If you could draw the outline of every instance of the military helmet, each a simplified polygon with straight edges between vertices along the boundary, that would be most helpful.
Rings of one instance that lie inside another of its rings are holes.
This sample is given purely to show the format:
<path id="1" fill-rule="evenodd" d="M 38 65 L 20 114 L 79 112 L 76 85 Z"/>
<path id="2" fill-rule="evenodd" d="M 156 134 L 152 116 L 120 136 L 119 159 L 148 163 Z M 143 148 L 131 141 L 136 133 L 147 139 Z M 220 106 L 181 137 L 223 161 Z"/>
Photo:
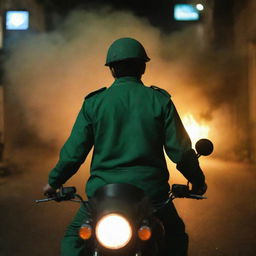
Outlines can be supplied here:
<path id="1" fill-rule="evenodd" d="M 112 43 L 108 50 L 105 67 L 106 66 L 110 66 L 109 65 L 115 62 L 117 62 L 130 59 L 138 59 L 142 60 L 146 62 L 150 60 L 150 58 L 148 57 L 144 48 L 140 42 L 132 38 L 121 38 L 119 39 L 118 39 Z"/>

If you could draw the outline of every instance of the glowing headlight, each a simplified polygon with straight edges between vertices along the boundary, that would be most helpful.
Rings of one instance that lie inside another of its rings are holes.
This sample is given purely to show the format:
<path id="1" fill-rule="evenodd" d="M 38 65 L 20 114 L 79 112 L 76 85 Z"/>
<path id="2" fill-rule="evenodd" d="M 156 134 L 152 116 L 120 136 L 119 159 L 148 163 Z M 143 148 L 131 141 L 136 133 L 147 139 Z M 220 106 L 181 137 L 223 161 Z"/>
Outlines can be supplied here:
<path id="1" fill-rule="evenodd" d="M 97 239 L 101 245 L 107 248 L 112 249 L 119 249 L 127 245 L 131 239 L 132 235 L 132 230 L 130 225 L 128 221 L 123 217 L 119 215 L 115 214 L 110 214 L 105 216 L 99 220 L 96 226 L 96 231 L 95 229 Z"/>

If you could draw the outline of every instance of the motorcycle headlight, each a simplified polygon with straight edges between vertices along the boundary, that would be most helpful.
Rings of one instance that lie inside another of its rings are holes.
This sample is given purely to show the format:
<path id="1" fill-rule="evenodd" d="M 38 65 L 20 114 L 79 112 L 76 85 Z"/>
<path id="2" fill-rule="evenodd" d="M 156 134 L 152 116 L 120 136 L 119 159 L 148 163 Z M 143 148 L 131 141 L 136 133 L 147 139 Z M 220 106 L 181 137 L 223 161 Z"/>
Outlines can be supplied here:
<path id="1" fill-rule="evenodd" d="M 131 239 L 132 235 L 132 229 L 130 224 L 127 220 L 127 219 L 120 215 L 116 214 L 108 214 L 101 218 L 96 225 L 95 234 L 96 232 L 96 237 L 100 244 L 106 248 L 113 249 L 119 249 L 127 245 Z"/>

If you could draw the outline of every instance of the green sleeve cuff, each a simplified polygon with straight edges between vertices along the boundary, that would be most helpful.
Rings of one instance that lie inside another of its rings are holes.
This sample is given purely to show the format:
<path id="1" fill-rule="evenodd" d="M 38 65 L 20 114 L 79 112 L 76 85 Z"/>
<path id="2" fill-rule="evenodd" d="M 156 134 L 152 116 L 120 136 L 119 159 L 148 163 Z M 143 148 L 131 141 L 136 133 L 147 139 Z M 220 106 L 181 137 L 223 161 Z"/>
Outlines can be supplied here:
<path id="1" fill-rule="evenodd" d="M 54 181 L 53 179 L 49 177 L 48 180 L 49 185 L 53 188 L 56 189 L 60 188 L 62 185 L 62 183 Z"/>
<path id="2" fill-rule="evenodd" d="M 199 165 L 199 162 L 195 152 L 193 149 L 191 149 L 183 154 L 181 161 L 180 160 L 177 164 L 177 168 L 183 175 L 188 181 L 194 185 L 202 186 L 205 182 L 205 177 Z"/>
<path id="3" fill-rule="evenodd" d="M 56 168 L 53 168 L 49 175 L 48 182 L 54 189 L 56 189 L 60 187 L 72 176 L 76 173 L 79 168 L 81 164 L 80 162 L 72 161 L 67 161 L 59 160 L 59 161 L 55 167 Z"/>

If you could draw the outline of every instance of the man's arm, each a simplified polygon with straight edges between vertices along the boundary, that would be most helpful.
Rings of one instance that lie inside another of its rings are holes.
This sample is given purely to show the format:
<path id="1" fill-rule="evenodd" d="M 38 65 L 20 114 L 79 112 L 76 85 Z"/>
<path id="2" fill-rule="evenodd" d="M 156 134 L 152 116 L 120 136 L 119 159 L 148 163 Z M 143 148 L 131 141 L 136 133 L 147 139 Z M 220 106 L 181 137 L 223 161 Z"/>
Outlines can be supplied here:
<path id="1" fill-rule="evenodd" d="M 207 187 L 205 183 L 205 177 L 199 165 L 199 162 L 195 152 L 192 148 L 190 139 L 185 129 L 174 105 L 170 99 L 165 110 L 165 119 L 164 123 L 165 137 L 165 145 L 164 143 L 165 150 L 168 156 L 173 162 L 177 164 L 177 168 L 183 175 L 193 186 L 192 191 L 193 189 L 195 193 L 202 194 L 206 191 Z"/>
<path id="2" fill-rule="evenodd" d="M 48 182 L 49 184 L 44 187 L 44 193 L 52 192 L 52 190 L 59 188 L 63 184 L 73 175 L 76 173 L 80 166 L 85 160 L 94 143 L 93 138 L 93 133 L 91 120 L 86 111 L 86 101 L 85 101 L 79 113 L 74 125 L 70 136 L 62 148 L 60 154 L 59 160 L 55 167 L 50 171 Z"/>

